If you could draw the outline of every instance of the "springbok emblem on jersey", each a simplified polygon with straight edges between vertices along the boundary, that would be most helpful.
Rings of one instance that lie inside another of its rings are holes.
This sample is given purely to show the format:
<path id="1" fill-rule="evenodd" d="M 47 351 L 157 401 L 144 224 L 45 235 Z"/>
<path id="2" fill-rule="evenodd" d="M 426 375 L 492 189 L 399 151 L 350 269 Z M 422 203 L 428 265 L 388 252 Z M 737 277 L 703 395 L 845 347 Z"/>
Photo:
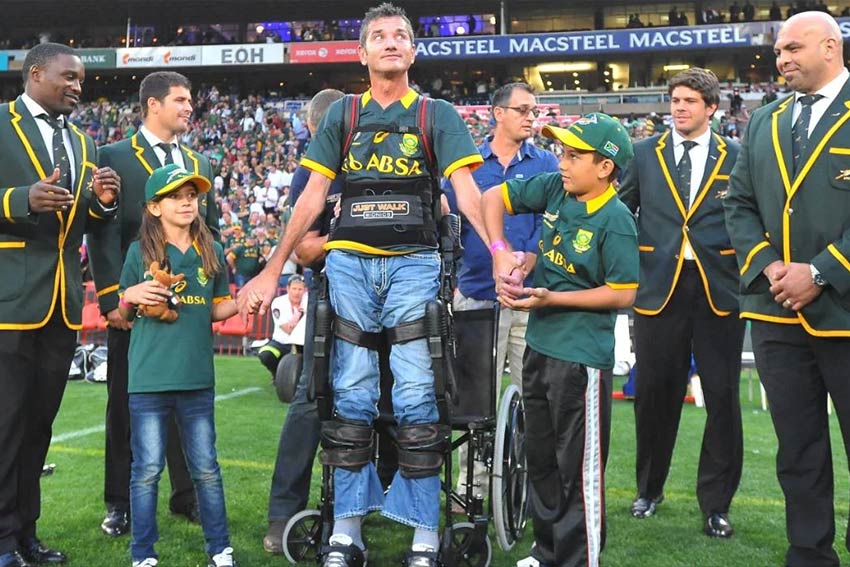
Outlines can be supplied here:
<path id="1" fill-rule="evenodd" d="M 846 170 L 841 170 L 839 173 L 835 178 L 835 180 L 850 180 L 850 169 L 844 169 Z"/>

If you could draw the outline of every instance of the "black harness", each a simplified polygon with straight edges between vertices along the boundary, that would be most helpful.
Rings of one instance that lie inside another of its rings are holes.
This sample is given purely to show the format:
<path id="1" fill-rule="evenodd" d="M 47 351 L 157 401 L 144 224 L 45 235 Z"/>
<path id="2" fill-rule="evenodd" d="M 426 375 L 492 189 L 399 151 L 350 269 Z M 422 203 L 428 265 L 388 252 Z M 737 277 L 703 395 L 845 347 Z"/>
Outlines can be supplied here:
<path id="1" fill-rule="evenodd" d="M 401 245 L 420 246 L 437 249 L 438 227 L 441 211 L 439 177 L 431 142 L 433 138 L 434 122 L 433 100 L 421 96 L 416 101 L 416 125 L 384 124 L 359 124 L 360 95 L 346 95 L 343 101 L 343 142 L 340 163 L 345 165 L 353 142 L 359 133 L 415 135 L 421 143 L 426 162 L 427 175 L 408 178 L 350 180 L 348 174 L 343 171 L 344 179 L 339 217 L 330 241 L 350 241 L 378 248 Z"/>

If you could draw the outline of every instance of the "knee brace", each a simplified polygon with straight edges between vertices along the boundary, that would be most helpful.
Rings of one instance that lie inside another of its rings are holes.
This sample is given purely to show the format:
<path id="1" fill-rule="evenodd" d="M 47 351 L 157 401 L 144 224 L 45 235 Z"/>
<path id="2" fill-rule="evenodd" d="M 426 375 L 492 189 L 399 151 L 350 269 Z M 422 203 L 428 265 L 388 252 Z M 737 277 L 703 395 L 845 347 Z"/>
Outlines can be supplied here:
<path id="1" fill-rule="evenodd" d="M 354 472 L 358 471 L 371 460 L 373 453 L 373 427 L 362 423 L 337 417 L 330 420 L 323 421 L 321 425 L 321 441 L 323 449 L 321 456 L 321 463 Z"/>
<path id="2" fill-rule="evenodd" d="M 451 431 L 448 426 L 440 424 L 422 424 L 398 427 L 397 435 L 399 471 L 404 478 L 423 478 L 439 474 L 444 461 L 444 456 L 450 445 Z"/>

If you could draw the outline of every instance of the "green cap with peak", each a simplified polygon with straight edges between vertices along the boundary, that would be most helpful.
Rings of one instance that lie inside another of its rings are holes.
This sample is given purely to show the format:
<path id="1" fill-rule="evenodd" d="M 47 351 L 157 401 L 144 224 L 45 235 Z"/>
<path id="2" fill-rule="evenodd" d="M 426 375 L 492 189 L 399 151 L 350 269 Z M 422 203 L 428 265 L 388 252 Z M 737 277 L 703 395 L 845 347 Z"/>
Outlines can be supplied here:
<path id="1" fill-rule="evenodd" d="M 624 169 L 633 156 L 633 149 L 630 137 L 619 121 L 604 113 L 595 112 L 586 115 L 573 123 L 567 128 L 545 125 L 541 131 L 544 136 L 560 141 L 565 145 L 579 150 L 594 151 L 607 158 L 611 159 L 618 168 Z"/>
<path id="2" fill-rule="evenodd" d="M 192 173 L 177 164 L 170 164 L 156 169 L 151 175 L 145 185 L 145 193 L 146 201 L 157 200 L 178 189 L 187 183 L 192 183 L 195 187 L 198 193 L 205 193 L 210 189 L 211 185 L 210 181 L 205 177 L 201 175 Z"/>

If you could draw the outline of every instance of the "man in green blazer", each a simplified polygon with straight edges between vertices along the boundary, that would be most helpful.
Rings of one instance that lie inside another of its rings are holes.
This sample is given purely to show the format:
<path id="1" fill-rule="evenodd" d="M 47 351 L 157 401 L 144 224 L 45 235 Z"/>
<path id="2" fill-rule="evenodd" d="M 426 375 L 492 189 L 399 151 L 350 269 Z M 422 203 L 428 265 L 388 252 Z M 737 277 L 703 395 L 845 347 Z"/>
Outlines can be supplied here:
<path id="1" fill-rule="evenodd" d="M 118 312 L 118 282 L 126 252 L 131 242 L 137 238 L 145 203 L 144 186 L 153 170 L 169 163 L 176 163 L 211 180 L 213 176 L 211 165 L 206 157 L 179 143 L 177 138 L 189 130 L 192 110 L 190 81 L 178 72 L 153 72 L 141 81 L 140 90 L 143 123 L 138 132 L 130 138 L 100 148 L 100 164 L 114 168 L 124 181 L 124 189 L 116 221 L 93 234 L 89 241 L 90 255 L 100 308 L 108 320 L 108 345 L 105 473 L 104 494 L 107 514 L 101 525 L 102 532 L 114 537 L 126 534 L 129 528 L 130 434 L 127 382 L 128 378 L 127 358 L 132 323 L 125 321 Z M 176 423 L 172 419 L 168 439 L 167 461 L 172 487 L 170 510 L 196 523 L 199 519 L 193 486 L 186 464 Z M 218 214 L 213 191 L 201 196 L 200 214 L 217 237 L 219 233 Z"/>
<path id="2" fill-rule="evenodd" d="M 669 87 L 674 128 L 635 144 L 635 156 L 625 173 L 620 189 L 621 200 L 639 215 L 640 282 L 634 308 L 636 370 L 635 399 L 637 497 L 630 510 L 636 519 L 652 516 L 662 498 L 674 448 L 693 354 L 705 396 L 707 415 L 699 463 L 696 491 L 707 536 L 726 538 L 734 533 L 727 513 L 741 477 L 743 454 L 742 419 L 738 392 L 744 325 L 738 316 L 738 281 L 733 248 L 725 227 L 722 197 L 727 194 L 729 174 L 738 155 L 738 144 L 711 131 L 710 122 L 721 98 L 718 79 L 710 70 L 691 68 L 672 77 Z"/>
<path id="3" fill-rule="evenodd" d="M 8 104 L 0 105 L 0 216 L 0 262 L 5 274 L 0 280 L 0 470 L 0 567 L 14 567 L 44 562 L 63 563 L 66 555 L 43 545 L 37 538 L 36 522 L 40 514 L 40 476 L 52 434 L 52 424 L 60 405 L 81 322 L 83 295 L 80 254 L 84 233 L 113 217 L 121 180 L 110 168 L 97 169 L 97 151 L 92 140 L 66 119 L 80 99 L 85 70 L 77 51 L 65 46 L 46 42 L 29 51 L 23 64 L 24 94 Z"/>
<path id="4" fill-rule="evenodd" d="M 791 566 L 839 566 L 839 559 L 833 547 L 835 532 L 833 473 L 827 406 L 828 395 L 834 402 L 846 450 L 850 441 L 850 388 L 847 383 L 850 366 L 850 85 L 844 63 L 842 33 L 832 16 L 818 12 L 803 12 L 787 20 L 779 30 L 774 48 L 778 69 L 795 93 L 756 110 L 750 121 L 743 149 L 731 176 L 729 193 L 724 202 L 727 224 L 737 256 L 741 283 L 741 316 L 752 321 L 752 337 L 757 371 L 766 391 L 778 440 L 777 475 L 785 496 L 788 548 L 784 564 Z"/>

